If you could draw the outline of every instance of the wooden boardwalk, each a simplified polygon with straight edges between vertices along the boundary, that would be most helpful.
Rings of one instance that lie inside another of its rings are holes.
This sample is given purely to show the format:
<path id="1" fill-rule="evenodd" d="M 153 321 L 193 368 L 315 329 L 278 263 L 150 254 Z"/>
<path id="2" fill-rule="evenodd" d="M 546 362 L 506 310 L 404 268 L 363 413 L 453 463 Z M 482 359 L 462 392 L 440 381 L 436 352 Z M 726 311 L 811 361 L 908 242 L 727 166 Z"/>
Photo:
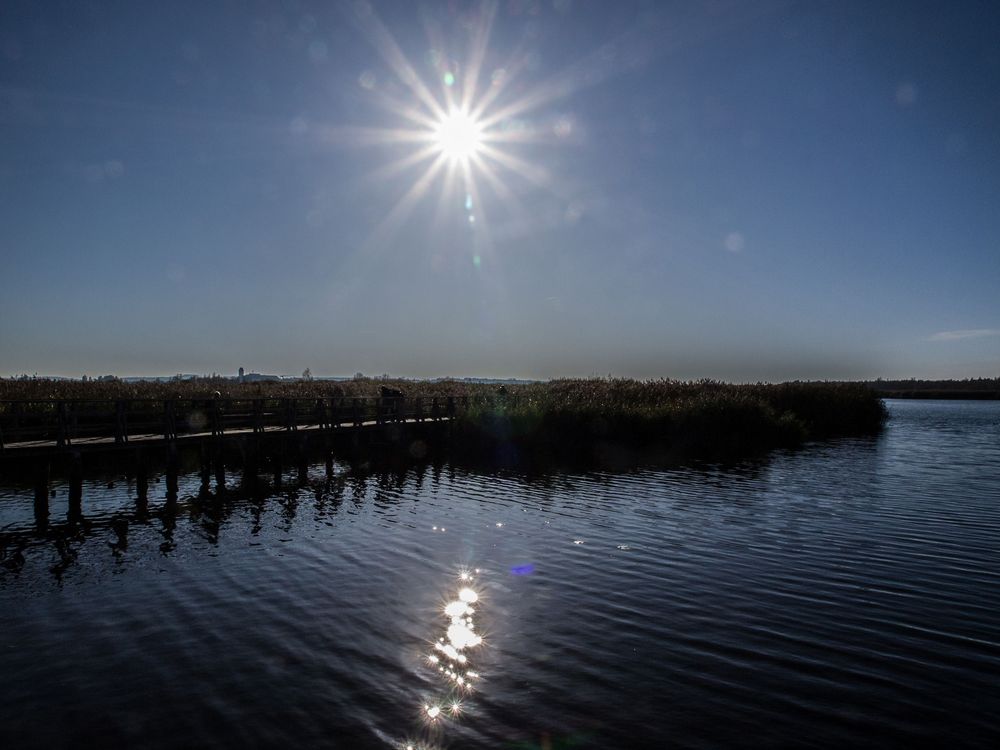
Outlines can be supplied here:
<path id="1" fill-rule="evenodd" d="M 165 446 L 184 443 L 316 434 L 330 435 L 450 421 L 467 407 L 467 399 L 460 397 L 419 397 L 251 399 L 191 399 L 91 401 L 73 400 L 26 401 L 0 401 L 0 458 L 54 455 L 68 452 L 120 450 L 130 448 Z"/>
<path id="2" fill-rule="evenodd" d="M 167 442 L 162 434 L 148 433 L 130 435 L 125 445 L 116 441 L 114 437 L 91 437 L 79 438 L 61 446 L 54 440 L 33 440 L 4 444 L 4 455 L 52 452 L 62 449 L 74 450 L 87 449 L 120 449 L 124 447 L 139 447 L 143 445 L 162 445 Z M 333 431 L 340 432 L 358 429 L 373 428 L 395 424 L 423 424 L 427 422 L 447 422 L 451 417 L 441 417 L 436 419 L 419 420 L 415 418 L 394 420 L 390 422 L 366 421 L 357 424 L 348 422 L 331 425 L 310 424 L 300 425 L 290 434 Z M 181 443 L 222 437 L 227 438 L 243 436 L 289 434 L 287 428 L 275 426 L 256 431 L 252 428 L 232 429 L 220 434 L 209 432 L 181 433 L 170 439 Z"/>
<path id="3" fill-rule="evenodd" d="M 31 473 L 34 490 L 35 532 L 48 534 L 50 509 L 50 472 L 53 466 L 61 467 L 69 477 L 68 528 L 82 519 L 83 456 L 105 452 L 132 468 L 140 501 L 145 506 L 150 474 L 149 452 L 163 452 L 168 504 L 176 505 L 180 467 L 179 448 L 186 444 L 196 447 L 203 487 L 207 487 L 213 472 L 220 492 L 224 491 L 227 468 L 241 468 L 247 482 L 253 484 L 266 456 L 270 458 L 269 468 L 279 483 L 285 459 L 293 461 L 304 484 L 311 455 L 323 452 L 328 476 L 333 470 L 331 449 L 346 436 L 354 448 L 368 448 L 380 444 L 404 447 L 419 454 L 426 449 L 417 434 L 430 438 L 468 407 L 467 399 L 460 397 L 409 397 L 390 395 L 376 398 L 192 399 L 89 401 L 78 400 L 0 401 L 0 469 Z"/>

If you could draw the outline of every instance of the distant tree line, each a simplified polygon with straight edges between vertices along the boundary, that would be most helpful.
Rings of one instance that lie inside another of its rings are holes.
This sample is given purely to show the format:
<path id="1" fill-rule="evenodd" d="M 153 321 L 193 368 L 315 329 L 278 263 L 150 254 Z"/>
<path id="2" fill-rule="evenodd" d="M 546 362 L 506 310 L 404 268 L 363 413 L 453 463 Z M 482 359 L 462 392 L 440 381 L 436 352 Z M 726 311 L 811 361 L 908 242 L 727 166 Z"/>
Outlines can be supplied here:
<path id="1" fill-rule="evenodd" d="M 892 380 L 879 379 L 865 383 L 882 395 L 891 398 L 941 398 L 1000 399 L 1000 378 L 973 378 L 961 380 L 922 380 L 914 379 Z"/>

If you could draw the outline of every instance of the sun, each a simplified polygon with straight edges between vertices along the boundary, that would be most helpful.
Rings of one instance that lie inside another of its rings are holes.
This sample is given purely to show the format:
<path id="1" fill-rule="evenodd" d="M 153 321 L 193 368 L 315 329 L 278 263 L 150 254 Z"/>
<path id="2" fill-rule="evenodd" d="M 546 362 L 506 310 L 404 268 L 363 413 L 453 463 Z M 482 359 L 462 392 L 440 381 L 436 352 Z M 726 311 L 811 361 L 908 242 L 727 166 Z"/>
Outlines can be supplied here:
<path id="1" fill-rule="evenodd" d="M 453 107 L 438 123 L 434 133 L 435 144 L 440 153 L 454 162 L 466 162 L 479 152 L 482 145 L 482 127 L 467 111 Z"/>
<path id="2" fill-rule="evenodd" d="M 504 232 L 514 225 L 525 226 L 535 219 L 532 210 L 524 205 L 510 180 L 524 181 L 556 195 L 555 181 L 540 160 L 525 157 L 557 142 L 569 132 L 561 123 L 551 124 L 544 108 L 584 85 L 567 73 L 534 85 L 519 78 L 528 64 L 517 55 L 505 61 L 506 67 L 486 68 L 495 64 L 488 52 L 490 32 L 500 4 L 491 0 L 476 4 L 478 15 L 470 16 L 469 52 L 461 63 L 441 46 L 441 30 L 432 24 L 427 30 L 432 47 L 425 57 L 432 71 L 424 71 L 411 61 L 366 0 L 354 4 L 358 25 L 389 69 L 383 73 L 365 70 L 358 84 L 371 95 L 371 101 L 392 116 L 391 126 L 330 127 L 327 137 L 349 145 L 412 146 L 412 150 L 399 150 L 394 160 L 372 171 L 372 178 L 392 182 L 402 193 L 373 231 L 365 246 L 387 246 L 432 188 L 441 187 L 433 220 L 436 225 L 446 218 L 463 217 L 477 248 L 489 248 L 494 239 L 490 214 L 499 203 L 506 212 Z M 476 251 L 473 262 L 478 265 L 481 253 Z"/>

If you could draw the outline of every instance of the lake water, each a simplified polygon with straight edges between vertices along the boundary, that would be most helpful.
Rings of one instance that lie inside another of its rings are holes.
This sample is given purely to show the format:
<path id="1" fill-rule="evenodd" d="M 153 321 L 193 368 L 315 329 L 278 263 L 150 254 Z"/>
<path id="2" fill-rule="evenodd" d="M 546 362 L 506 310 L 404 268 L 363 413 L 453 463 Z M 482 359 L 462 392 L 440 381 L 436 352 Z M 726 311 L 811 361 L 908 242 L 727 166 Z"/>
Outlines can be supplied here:
<path id="1" fill-rule="evenodd" d="M 533 476 L 476 473 L 447 465 L 357 477 L 342 467 L 331 481 L 320 464 L 303 487 L 289 474 L 282 488 L 249 498 L 235 491 L 198 499 L 198 475 L 182 476 L 176 513 L 164 509 L 164 482 L 150 485 L 148 514 L 136 510 L 134 486 L 113 477 L 92 477 L 84 484 L 84 524 L 65 533 L 66 487 L 58 487 L 47 534 L 34 531 L 31 489 L 0 488 L 0 747 L 129 747 L 546 748 L 872 746 L 996 747 L 1000 739 L 1000 403 L 892 401 L 890 425 L 880 438 L 818 444 L 742 465 Z"/>

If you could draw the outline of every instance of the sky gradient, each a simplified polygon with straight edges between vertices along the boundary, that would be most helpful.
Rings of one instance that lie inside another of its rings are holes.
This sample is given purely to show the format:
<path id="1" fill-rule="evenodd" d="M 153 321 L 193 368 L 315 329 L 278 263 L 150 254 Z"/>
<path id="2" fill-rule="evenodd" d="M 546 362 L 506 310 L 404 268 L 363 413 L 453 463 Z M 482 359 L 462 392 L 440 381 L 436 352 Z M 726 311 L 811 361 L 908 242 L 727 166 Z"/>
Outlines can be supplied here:
<path id="1" fill-rule="evenodd" d="M 127 375 L 253 371 L 285 374 L 438 376 L 547 377 L 603 375 L 754 380 L 999 376 L 1000 366 L 1000 7 L 993 3 L 739 2 L 504 2 L 346 3 L 4 3 L 0 12 L 0 374 Z M 424 91 L 441 107 L 482 104 L 483 150 L 469 163 L 439 157 L 427 121 L 436 119 Z"/>

